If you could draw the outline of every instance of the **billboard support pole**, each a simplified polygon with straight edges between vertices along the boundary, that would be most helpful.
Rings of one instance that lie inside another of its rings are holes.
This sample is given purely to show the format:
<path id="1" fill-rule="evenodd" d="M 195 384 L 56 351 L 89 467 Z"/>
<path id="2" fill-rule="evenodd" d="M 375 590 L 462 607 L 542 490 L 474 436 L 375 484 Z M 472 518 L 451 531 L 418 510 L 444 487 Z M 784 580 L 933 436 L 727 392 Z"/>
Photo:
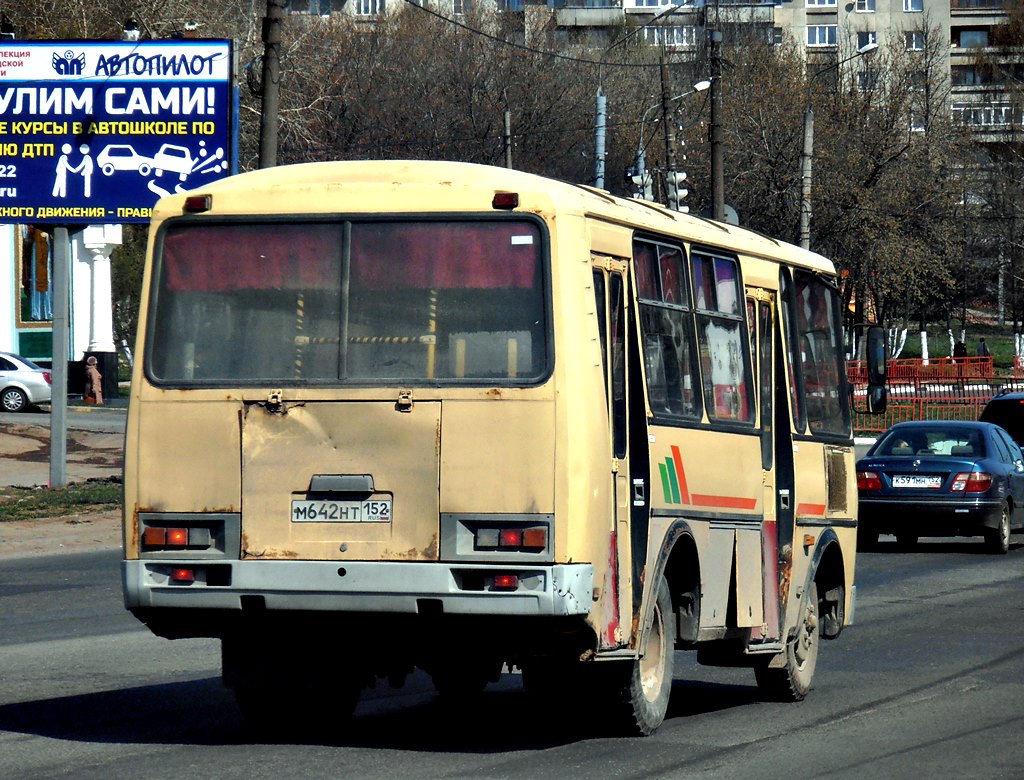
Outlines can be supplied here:
<path id="1" fill-rule="evenodd" d="M 52 378 L 50 432 L 50 459 L 49 486 L 53 488 L 66 486 L 67 481 L 67 470 L 66 466 L 67 444 L 68 333 L 70 262 L 70 250 L 69 231 L 65 225 L 53 228 L 53 253 L 54 261 L 52 331 Z"/>

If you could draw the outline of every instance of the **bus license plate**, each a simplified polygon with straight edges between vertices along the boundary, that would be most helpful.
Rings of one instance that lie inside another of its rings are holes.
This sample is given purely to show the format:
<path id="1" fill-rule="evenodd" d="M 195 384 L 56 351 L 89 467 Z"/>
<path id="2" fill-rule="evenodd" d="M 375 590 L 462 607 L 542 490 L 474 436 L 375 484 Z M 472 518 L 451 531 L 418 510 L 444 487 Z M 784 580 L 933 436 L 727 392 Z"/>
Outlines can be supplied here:
<path id="1" fill-rule="evenodd" d="M 369 499 L 360 501 L 320 500 L 292 500 L 291 516 L 292 522 L 342 522 L 387 523 L 392 521 L 392 499 Z"/>
<path id="2" fill-rule="evenodd" d="M 942 484 L 942 478 L 938 476 L 912 475 L 894 475 L 892 479 L 892 484 L 894 488 L 939 488 Z"/>

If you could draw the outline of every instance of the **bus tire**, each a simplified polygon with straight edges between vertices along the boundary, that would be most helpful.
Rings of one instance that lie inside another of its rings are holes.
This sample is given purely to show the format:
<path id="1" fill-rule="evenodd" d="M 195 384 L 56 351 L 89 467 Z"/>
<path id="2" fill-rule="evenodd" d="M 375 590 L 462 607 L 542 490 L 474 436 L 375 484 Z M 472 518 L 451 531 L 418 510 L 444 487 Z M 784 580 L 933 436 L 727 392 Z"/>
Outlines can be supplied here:
<path id="1" fill-rule="evenodd" d="M 663 722 L 667 713 L 673 678 L 676 629 L 675 616 L 667 581 L 662 577 L 659 583 L 644 655 L 638 660 L 626 662 L 609 662 L 608 672 L 613 676 L 612 687 L 613 719 L 618 731 L 641 736 L 653 734 Z"/>
<path id="2" fill-rule="evenodd" d="M 812 686 L 820 643 L 818 594 L 816 585 L 813 581 L 802 603 L 795 637 L 787 643 L 783 665 L 776 667 L 767 664 L 755 667 L 755 676 L 759 689 L 767 698 L 777 701 L 800 701 L 804 699 Z"/>

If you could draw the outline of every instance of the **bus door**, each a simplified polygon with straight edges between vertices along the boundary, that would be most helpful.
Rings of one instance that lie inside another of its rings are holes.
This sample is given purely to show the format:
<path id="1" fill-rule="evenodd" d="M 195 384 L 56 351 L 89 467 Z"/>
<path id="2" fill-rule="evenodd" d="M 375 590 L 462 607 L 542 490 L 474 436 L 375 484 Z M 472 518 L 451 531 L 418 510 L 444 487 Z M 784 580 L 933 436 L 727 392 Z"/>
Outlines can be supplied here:
<path id="1" fill-rule="evenodd" d="M 615 602 L 606 608 L 614 611 L 603 619 L 602 647 L 615 647 L 630 643 L 636 638 L 631 636 L 634 616 L 639 614 L 643 583 L 642 570 L 646 557 L 647 536 L 648 482 L 645 472 L 647 454 L 634 452 L 637 442 L 646 447 L 646 412 L 644 408 L 636 342 L 632 317 L 629 313 L 627 262 L 594 256 L 595 292 L 605 371 L 607 410 L 610 427 L 610 462 L 613 517 L 611 540 L 614 583 L 608 583 L 616 592 Z"/>
<path id="2" fill-rule="evenodd" d="M 780 639 L 780 584 L 779 580 L 780 546 L 780 522 L 787 512 L 791 522 L 793 481 L 792 448 L 788 415 L 782 425 L 778 419 L 778 407 L 785 414 L 787 389 L 784 371 L 778 358 L 782 351 L 776 347 L 782 337 L 778 334 L 779 322 L 775 312 L 776 298 L 772 292 L 758 288 L 747 300 L 748 321 L 750 325 L 751 351 L 758 374 L 761 456 L 763 477 L 764 515 L 761 531 L 764 623 L 761 630 L 761 641 L 770 641 Z"/>

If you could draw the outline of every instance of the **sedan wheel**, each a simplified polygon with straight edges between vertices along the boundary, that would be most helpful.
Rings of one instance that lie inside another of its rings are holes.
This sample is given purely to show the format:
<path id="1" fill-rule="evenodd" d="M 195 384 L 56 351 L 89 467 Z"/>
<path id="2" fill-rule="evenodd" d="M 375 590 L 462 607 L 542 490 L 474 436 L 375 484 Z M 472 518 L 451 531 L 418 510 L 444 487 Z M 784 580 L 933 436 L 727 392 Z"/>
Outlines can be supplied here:
<path id="1" fill-rule="evenodd" d="M 0 394 L 0 407 L 6 412 L 18 412 L 23 410 L 28 404 L 28 398 L 19 388 L 8 388 Z"/>
<path id="2" fill-rule="evenodd" d="M 1009 506 L 1004 502 L 1002 506 L 999 521 L 997 528 L 986 533 L 986 541 L 990 551 L 996 554 L 1005 554 L 1009 551 L 1010 541 L 1010 513 Z"/>

